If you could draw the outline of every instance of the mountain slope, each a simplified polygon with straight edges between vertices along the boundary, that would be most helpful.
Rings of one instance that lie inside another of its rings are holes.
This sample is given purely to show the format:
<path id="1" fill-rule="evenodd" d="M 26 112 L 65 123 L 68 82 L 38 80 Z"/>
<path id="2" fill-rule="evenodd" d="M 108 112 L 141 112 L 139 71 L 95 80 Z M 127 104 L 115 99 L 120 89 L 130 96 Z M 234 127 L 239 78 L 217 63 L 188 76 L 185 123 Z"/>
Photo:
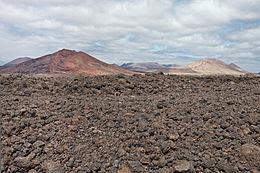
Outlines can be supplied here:
<path id="1" fill-rule="evenodd" d="M 119 74 L 132 74 L 133 72 L 111 65 L 105 63 L 83 52 L 79 52 L 72 50 L 63 49 L 59 51 L 45 56 L 44 56 L 21 63 L 13 67 L 5 68 L 0 71 L 0 72 L 5 73 L 14 73 L 35 74 L 77 74 L 96 75 Z"/>
<path id="2" fill-rule="evenodd" d="M 232 64 L 226 64 L 223 62 L 219 60 L 211 58 L 206 58 L 208 59 L 203 59 L 187 65 L 183 67 L 179 67 L 170 69 L 168 73 L 173 74 L 179 74 L 198 75 L 242 75 L 248 73 L 235 64 L 231 63 Z"/>
<path id="3" fill-rule="evenodd" d="M 3 65 L 5 67 L 10 67 L 15 66 L 21 63 L 31 60 L 33 58 L 25 57 L 19 57 L 21 58 L 17 58 Z"/>
<path id="4" fill-rule="evenodd" d="M 245 70 L 244 72 L 241 68 L 234 64 L 225 64 L 225 63 L 221 61 L 216 59 L 208 58 L 209 59 L 204 59 L 187 65 L 187 67 L 196 72 L 205 75 L 238 75 L 245 74 Z"/>

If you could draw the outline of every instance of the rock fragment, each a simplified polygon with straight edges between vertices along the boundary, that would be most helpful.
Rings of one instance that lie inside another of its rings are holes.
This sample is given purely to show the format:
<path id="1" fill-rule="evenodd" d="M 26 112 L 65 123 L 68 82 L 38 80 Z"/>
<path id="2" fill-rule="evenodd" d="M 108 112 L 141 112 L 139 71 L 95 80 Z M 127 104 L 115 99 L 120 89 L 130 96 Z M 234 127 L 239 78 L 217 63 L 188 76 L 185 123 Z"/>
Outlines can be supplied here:
<path id="1" fill-rule="evenodd" d="M 256 168 L 260 170 L 260 147 L 253 144 L 248 143 L 243 145 L 242 145 L 240 149 L 240 158 L 243 163 L 248 165 L 253 168 Z"/>
<path id="2" fill-rule="evenodd" d="M 55 162 L 50 160 L 48 160 L 44 162 L 42 166 L 43 170 L 47 171 L 45 172 L 48 173 L 65 173 L 64 169 L 62 167 L 59 162 Z"/>
<path id="3" fill-rule="evenodd" d="M 173 168 L 174 166 L 174 172 L 179 173 L 192 173 L 194 172 L 194 168 L 192 163 L 188 161 L 184 160 L 180 160 L 175 162 Z"/>
<path id="4" fill-rule="evenodd" d="M 169 134 L 168 138 L 173 141 L 174 141 L 178 140 L 179 136 L 180 135 L 176 132 L 174 133 Z"/>
<path id="5" fill-rule="evenodd" d="M 132 172 L 128 167 L 124 167 L 120 169 L 116 172 L 119 173 L 132 173 Z"/>
<path id="6" fill-rule="evenodd" d="M 14 161 L 16 162 L 17 166 L 21 168 L 25 168 L 27 169 L 35 167 L 34 166 L 34 162 L 33 164 L 32 160 L 35 156 L 35 155 L 34 153 L 30 153 L 29 155 L 25 157 L 21 157 L 21 156 L 15 158 Z"/>
<path id="7" fill-rule="evenodd" d="M 37 140 L 37 141 L 33 143 L 33 145 L 35 148 L 39 148 L 44 146 L 45 144 L 43 141 L 39 140 Z"/>

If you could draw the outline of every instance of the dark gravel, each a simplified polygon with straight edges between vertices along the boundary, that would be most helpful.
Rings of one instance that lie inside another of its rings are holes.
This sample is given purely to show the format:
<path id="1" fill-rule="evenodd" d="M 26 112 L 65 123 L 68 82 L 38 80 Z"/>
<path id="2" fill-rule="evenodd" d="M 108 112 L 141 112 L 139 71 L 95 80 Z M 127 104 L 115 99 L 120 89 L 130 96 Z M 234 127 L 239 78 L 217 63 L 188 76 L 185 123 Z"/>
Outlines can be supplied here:
<path id="1" fill-rule="evenodd" d="M 12 75 L 0 75 L 0 108 L 2 133 L 1 137 L 2 147 L 2 172 L 27 172 L 31 173 L 42 172 L 56 173 L 69 172 L 91 173 L 98 172 L 114 172 L 123 173 L 140 172 L 163 173 L 180 172 L 231 173 L 240 172 L 247 173 L 260 171 L 260 77 L 235 77 L 229 76 L 211 77 L 165 76 L 160 74 L 125 76 L 121 75 L 113 76 L 87 77 L 80 76 L 74 77 L 55 77 Z"/>

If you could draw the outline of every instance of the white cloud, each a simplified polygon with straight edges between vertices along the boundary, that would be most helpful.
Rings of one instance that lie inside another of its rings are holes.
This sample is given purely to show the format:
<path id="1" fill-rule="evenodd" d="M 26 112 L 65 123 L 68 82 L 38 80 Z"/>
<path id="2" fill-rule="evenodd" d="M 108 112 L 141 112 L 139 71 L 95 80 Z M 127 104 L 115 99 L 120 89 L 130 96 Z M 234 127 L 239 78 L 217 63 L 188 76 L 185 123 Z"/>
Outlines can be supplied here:
<path id="1" fill-rule="evenodd" d="M 259 27 L 247 29 L 241 31 L 235 32 L 228 36 L 228 38 L 229 38 L 235 41 L 246 42 L 251 42 L 260 41 L 260 25 Z"/>
<path id="2" fill-rule="evenodd" d="M 64 47 L 74 49 L 89 51 L 112 63 L 133 60 L 140 60 L 143 58 L 146 62 L 157 57 L 158 61 L 167 61 L 176 60 L 175 56 L 180 56 L 180 52 L 184 52 L 183 54 L 206 57 L 207 56 L 231 57 L 232 60 L 250 57 L 251 59 L 255 58 L 259 63 L 259 55 L 260 29 L 256 26 L 247 29 L 246 23 L 255 21 L 260 23 L 260 13 L 258 8 L 260 5 L 260 1 L 252 0 L 245 1 L 245 0 L 192 0 L 186 1 L 172 0 L 71 0 L 0 0 L 0 47 L 1 45 L 0 57 L 33 56 L 39 56 L 43 54 L 51 52 Z M 151 51 L 154 45 L 162 45 L 167 48 L 167 51 L 158 53 Z M 231 24 L 236 21 L 240 21 L 245 28 L 237 28 Z M 229 33 L 220 34 L 225 26 L 228 27 Z M 95 47 L 95 42 L 99 42 L 103 44 L 102 48 Z M 232 42 L 231 45 L 225 43 Z M 132 39 L 129 35 L 133 35 Z"/>

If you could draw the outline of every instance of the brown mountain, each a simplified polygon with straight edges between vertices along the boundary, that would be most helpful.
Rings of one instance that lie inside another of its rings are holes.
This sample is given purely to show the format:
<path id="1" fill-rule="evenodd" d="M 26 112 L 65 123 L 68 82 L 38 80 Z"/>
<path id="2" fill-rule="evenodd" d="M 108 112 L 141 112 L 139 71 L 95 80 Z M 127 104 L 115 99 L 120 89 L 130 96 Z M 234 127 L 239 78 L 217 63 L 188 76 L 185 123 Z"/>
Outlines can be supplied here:
<path id="1" fill-rule="evenodd" d="M 120 74 L 133 74 L 133 72 L 105 63 L 83 52 L 79 52 L 72 50 L 63 49 L 59 51 L 52 54 L 47 55 L 21 63 L 13 67 L 8 67 L 0 70 L 0 72 L 5 73 L 13 73 L 34 74 L 74 74 L 97 75 Z"/>
<path id="2" fill-rule="evenodd" d="M 10 67 L 15 66 L 21 63 L 31 60 L 33 58 L 25 57 L 19 57 L 21 58 L 17 58 L 3 65 L 5 67 Z"/>
<path id="3" fill-rule="evenodd" d="M 219 60 L 211 58 L 206 58 L 208 59 L 203 59 L 187 65 L 183 67 L 179 68 L 174 68 L 169 71 L 169 73 L 174 74 L 181 74 L 200 75 L 242 75 L 247 73 L 247 72 L 243 70 L 238 66 L 232 63 L 231 64 L 227 64 Z"/>

